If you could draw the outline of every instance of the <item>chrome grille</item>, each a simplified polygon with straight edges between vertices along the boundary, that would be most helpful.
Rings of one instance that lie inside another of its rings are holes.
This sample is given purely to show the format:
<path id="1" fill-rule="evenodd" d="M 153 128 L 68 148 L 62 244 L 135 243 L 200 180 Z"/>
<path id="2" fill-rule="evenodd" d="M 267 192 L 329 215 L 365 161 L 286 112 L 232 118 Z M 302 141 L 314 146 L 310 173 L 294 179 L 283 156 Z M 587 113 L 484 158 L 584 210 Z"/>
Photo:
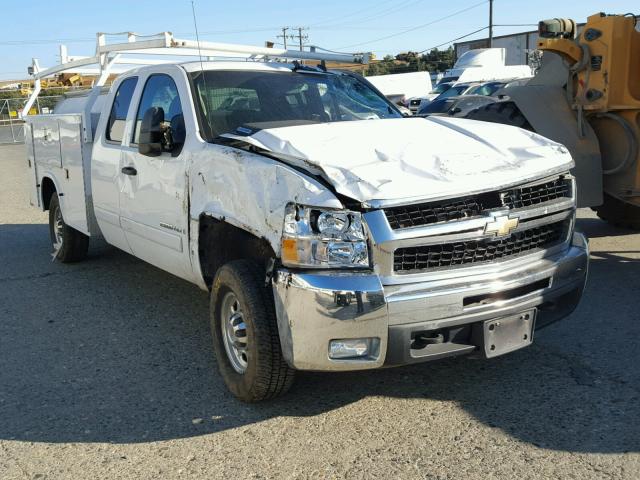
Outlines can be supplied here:
<path id="1" fill-rule="evenodd" d="M 562 176 L 554 180 L 539 184 L 512 189 L 501 193 L 502 204 L 506 207 L 514 209 L 527 207 L 564 197 L 571 197 L 571 184 Z"/>
<path id="2" fill-rule="evenodd" d="M 395 250 L 393 267 L 396 272 L 408 273 L 453 266 L 488 262 L 548 248 L 560 243 L 564 240 L 568 227 L 568 221 L 561 221 L 515 232 L 507 237 L 499 239 L 485 239 L 466 241 L 460 241 L 442 244 L 400 248 Z"/>
<path id="3" fill-rule="evenodd" d="M 562 175 L 557 178 L 543 183 L 516 187 L 504 190 L 434 202 L 386 208 L 384 212 L 390 226 L 393 230 L 477 217 L 481 215 L 483 211 L 498 208 L 505 208 L 516 209 L 531 206 L 565 197 L 571 197 L 571 182 Z"/>
<path id="4" fill-rule="evenodd" d="M 398 229 L 470 218 L 480 215 L 482 211 L 492 208 L 496 208 L 500 206 L 499 196 L 494 193 L 489 193 L 491 194 L 471 196 L 437 202 L 431 202 L 422 204 L 394 207 L 383 210 L 392 229 Z"/>

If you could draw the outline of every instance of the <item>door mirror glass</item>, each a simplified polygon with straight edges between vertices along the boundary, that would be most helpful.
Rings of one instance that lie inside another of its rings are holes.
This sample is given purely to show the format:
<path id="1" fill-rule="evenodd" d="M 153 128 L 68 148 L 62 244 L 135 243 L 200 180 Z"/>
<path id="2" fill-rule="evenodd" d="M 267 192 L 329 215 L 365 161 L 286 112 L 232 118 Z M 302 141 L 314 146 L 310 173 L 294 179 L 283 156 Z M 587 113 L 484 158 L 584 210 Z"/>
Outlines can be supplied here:
<path id="1" fill-rule="evenodd" d="M 163 133 L 164 111 L 162 107 L 150 107 L 145 112 L 140 127 L 138 147 L 138 153 L 152 157 L 161 155 L 163 148 Z"/>
<path id="2" fill-rule="evenodd" d="M 171 119 L 168 130 L 165 134 L 165 136 L 167 143 L 164 148 L 172 152 L 172 156 L 175 157 L 179 155 L 186 140 L 186 131 L 183 113 L 182 115 L 181 113 L 176 115 Z"/>

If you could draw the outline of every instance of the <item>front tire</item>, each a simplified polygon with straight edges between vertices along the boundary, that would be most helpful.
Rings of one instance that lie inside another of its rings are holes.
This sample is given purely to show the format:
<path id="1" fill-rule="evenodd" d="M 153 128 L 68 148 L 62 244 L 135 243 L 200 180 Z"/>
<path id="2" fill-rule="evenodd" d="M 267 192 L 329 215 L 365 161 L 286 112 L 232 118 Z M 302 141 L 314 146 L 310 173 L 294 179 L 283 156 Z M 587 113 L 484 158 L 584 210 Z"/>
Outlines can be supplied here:
<path id="1" fill-rule="evenodd" d="M 53 193 L 49 205 L 49 225 L 51 242 L 53 247 L 53 258 L 64 263 L 78 262 L 84 259 L 87 254 L 89 242 L 89 237 L 69 226 L 65 223 L 63 218 L 59 200 L 57 193 Z"/>
<path id="2" fill-rule="evenodd" d="M 294 370 L 289 367 L 283 357 L 280 344 L 272 290 L 264 285 L 265 271 L 256 264 L 246 260 L 237 260 L 229 263 L 220 268 L 214 280 L 211 295 L 210 321 L 214 349 L 220 374 L 230 391 L 241 401 L 252 403 L 274 398 L 288 391 L 294 381 Z"/>

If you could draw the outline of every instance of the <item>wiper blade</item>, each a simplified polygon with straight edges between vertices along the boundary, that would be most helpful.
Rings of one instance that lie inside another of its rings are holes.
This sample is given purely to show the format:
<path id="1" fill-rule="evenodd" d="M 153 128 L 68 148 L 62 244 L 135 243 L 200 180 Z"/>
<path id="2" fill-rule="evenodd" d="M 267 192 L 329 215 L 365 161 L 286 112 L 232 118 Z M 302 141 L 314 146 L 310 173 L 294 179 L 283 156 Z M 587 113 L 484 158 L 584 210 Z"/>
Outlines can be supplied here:
<path id="1" fill-rule="evenodd" d="M 322 63 L 316 67 L 302 64 L 297 60 L 293 60 L 293 65 L 292 72 L 300 72 L 323 73 L 328 73 L 326 68 Z"/>

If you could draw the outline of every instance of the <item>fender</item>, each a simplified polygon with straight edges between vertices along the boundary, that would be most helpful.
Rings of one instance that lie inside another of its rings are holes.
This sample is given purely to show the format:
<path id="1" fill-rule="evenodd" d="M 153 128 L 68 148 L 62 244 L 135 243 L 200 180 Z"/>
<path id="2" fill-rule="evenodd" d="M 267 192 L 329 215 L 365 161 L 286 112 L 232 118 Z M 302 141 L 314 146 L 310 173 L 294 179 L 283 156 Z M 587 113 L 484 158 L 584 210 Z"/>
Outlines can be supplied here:
<path id="1" fill-rule="evenodd" d="M 205 215 L 226 222 L 259 238 L 264 238 L 269 244 L 276 256 L 280 255 L 285 206 L 292 202 L 320 207 L 340 209 L 344 207 L 343 203 L 328 189 L 318 181 L 275 159 L 225 145 L 206 143 L 202 149 L 193 153 L 188 166 L 189 187 L 190 249 L 191 262 L 196 278 L 203 279 L 198 260 L 198 235 L 201 215 Z M 199 285 L 206 288 L 204 280 Z"/>

